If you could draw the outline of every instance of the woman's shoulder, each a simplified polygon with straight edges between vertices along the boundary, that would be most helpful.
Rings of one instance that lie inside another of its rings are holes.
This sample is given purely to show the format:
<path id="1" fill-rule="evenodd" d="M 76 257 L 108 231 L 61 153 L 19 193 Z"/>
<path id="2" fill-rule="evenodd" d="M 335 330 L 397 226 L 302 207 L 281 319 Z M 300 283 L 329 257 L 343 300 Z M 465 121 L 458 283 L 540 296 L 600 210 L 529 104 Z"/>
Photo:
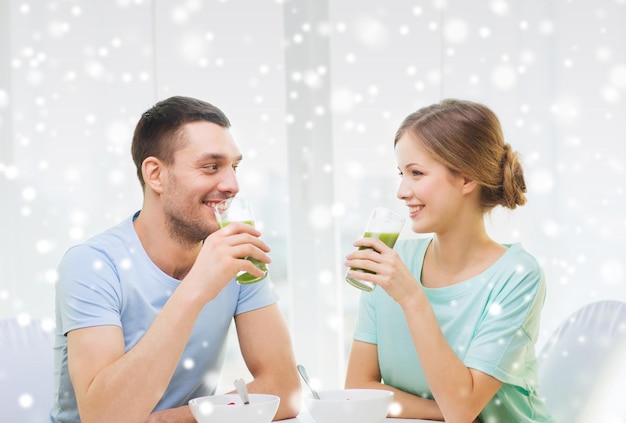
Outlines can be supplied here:
<path id="1" fill-rule="evenodd" d="M 400 238 L 395 245 L 393 249 L 404 252 L 417 252 L 426 250 L 432 239 L 432 236 L 421 236 L 423 237 Z"/>
<path id="2" fill-rule="evenodd" d="M 397 252 L 400 258 L 405 264 L 411 272 L 417 274 L 421 273 L 421 268 L 426 251 L 433 237 L 415 237 L 413 238 L 404 238 L 398 240 L 394 248 Z"/>
<path id="3" fill-rule="evenodd" d="M 514 243 L 512 244 L 502 244 L 509 249 L 507 251 L 504 255 L 502 261 L 505 266 L 515 265 L 516 270 L 520 271 L 525 269 L 530 271 L 541 272 L 541 265 L 535 256 L 528 251 L 519 243 Z"/>
<path id="4" fill-rule="evenodd" d="M 502 285 L 505 292 L 522 289 L 524 290 L 541 291 L 545 290 L 545 276 L 541 265 L 535 256 L 523 248 L 521 244 L 515 243 L 507 246 L 508 250 L 502 258 L 493 267 L 493 275 L 495 279 L 500 281 L 499 285 Z"/>

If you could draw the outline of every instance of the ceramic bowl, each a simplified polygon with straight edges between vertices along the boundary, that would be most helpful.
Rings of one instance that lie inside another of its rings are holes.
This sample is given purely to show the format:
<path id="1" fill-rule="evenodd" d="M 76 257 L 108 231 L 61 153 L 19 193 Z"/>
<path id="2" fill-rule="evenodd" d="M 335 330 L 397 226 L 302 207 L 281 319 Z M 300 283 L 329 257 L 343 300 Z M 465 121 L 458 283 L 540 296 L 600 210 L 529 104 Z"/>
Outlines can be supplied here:
<path id="1" fill-rule="evenodd" d="M 392 403 L 394 396 L 393 392 L 384 390 L 370 389 L 339 389 L 337 390 L 323 390 L 318 392 L 320 399 L 316 399 L 311 396 L 305 397 L 305 404 L 309 413 L 316 423 L 343 423 L 347 422 L 370 423 L 380 423 L 385 421 L 389 408 Z"/>
<path id="2" fill-rule="evenodd" d="M 280 397 L 274 395 L 262 394 L 254 394 L 250 393 L 249 398 L 250 404 L 244 404 L 238 394 L 226 394 L 200 397 L 192 399 L 188 402 L 191 412 L 198 423 L 240 423 L 244 422 L 249 423 L 270 423 L 274 417 L 279 405 Z"/>

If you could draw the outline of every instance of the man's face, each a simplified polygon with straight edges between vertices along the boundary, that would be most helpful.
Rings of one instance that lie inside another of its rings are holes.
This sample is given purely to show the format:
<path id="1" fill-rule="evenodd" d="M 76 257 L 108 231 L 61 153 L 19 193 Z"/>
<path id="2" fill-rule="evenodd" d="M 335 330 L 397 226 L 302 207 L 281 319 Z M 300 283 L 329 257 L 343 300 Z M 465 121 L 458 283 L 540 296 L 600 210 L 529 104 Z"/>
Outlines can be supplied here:
<path id="1" fill-rule="evenodd" d="M 161 195 L 166 223 L 172 236 L 182 241 L 194 243 L 202 241 L 211 233 L 218 229 L 213 208 L 216 203 L 224 199 L 235 195 L 239 190 L 236 174 L 236 169 L 242 158 L 240 153 L 229 130 L 204 120 L 183 125 L 184 140 L 181 148 L 174 153 L 173 164 L 166 167 L 162 195 Z"/>

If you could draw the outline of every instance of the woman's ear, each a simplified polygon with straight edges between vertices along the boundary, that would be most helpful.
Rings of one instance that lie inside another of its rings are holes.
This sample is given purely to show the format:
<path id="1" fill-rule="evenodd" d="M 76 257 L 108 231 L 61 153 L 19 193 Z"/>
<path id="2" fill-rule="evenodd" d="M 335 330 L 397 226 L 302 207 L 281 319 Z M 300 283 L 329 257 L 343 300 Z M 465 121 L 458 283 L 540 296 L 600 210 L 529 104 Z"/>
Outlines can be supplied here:
<path id="1" fill-rule="evenodd" d="M 463 193 L 468 194 L 474 191 L 478 186 L 477 182 L 474 180 L 466 176 L 463 176 L 463 182 L 462 189 Z"/>
<path id="2" fill-rule="evenodd" d="M 145 185 L 151 189 L 155 192 L 159 194 L 163 193 L 163 179 L 165 176 L 165 167 L 161 161 L 155 157 L 151 156 L 145 159 L 142 164 L 142 173 Z"/>

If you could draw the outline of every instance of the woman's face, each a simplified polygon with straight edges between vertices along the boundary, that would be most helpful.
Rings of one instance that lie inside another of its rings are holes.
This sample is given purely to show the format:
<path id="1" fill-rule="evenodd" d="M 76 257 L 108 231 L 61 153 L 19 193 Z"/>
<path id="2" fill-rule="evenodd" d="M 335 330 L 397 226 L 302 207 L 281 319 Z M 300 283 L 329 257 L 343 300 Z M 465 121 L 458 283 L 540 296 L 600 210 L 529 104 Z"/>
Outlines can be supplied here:
<path id="1" fill-rule="evenodd" d="M 401 179 L 397 194 L 398 198 L 404 201 L 409 209 L 409 216 L 412 222 L 412 231 L 419 233 L 443 233 L 453 227 L 463 204 L 466 179 L 459 175 L 456 175 L 440 162 L 434 159 L 425 149 L 421 141 L 414 135 L 405 132 L 395 145 L 395 152 Z"/>

